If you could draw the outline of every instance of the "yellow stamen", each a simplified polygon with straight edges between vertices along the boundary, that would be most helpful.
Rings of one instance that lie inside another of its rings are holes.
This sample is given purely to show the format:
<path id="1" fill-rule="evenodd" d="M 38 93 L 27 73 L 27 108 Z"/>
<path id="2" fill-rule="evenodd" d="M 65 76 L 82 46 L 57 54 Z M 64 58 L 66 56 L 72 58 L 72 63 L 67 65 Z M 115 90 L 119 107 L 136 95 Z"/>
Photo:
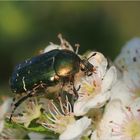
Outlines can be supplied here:
<path id="1" fill-rule="evenodd" d="M 137 89 L 133 92 L 135 92 L 136 97 L 140 97 L 140 89 Z"/>
<path id="2" fill-rule="evenodd" d="M 140 120 L 135 119 L 131 121 L 126 124 L 124 128 L 124 133 L 129 137 L 134 138 L 132 139 L 140 138 Z"/>
<path id="3" fill-rule="evenodd" d="M 85 83 L 84 82 L 83 86 L 89 95 L 94 93 L 94 89 L 95 90 L 93 86 L 92 88 L 92 86 Z"/>

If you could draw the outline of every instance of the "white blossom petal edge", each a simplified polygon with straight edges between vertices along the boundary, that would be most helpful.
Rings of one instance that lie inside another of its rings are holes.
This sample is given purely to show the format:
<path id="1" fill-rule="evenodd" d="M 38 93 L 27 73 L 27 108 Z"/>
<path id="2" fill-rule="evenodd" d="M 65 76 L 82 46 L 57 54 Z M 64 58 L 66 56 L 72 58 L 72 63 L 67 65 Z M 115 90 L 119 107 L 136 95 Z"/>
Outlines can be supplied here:
<path id="1" fill-rule="evenodd" d="M 85 134 L 86 130 L 88 130 L 89 127 L 91 123 L 91 119 L 87 118 L 88 117 L 84 117 L 78 120 L 74 123 L 67 126 L 66 130 L 60 135 L 59 139 L 62 140 L 78 140 Z"/>
<path id="2" fill-rule="evenodd" d="M 12 101 L 12 99 L 10 98 L 8 99 L 6 99 L 2 105 L 0 107 L 0 133 L 1 133 L 4 127 L 4 119 L 6 114 L 10 108 Z"/>
<path id="3" fill-rule="evenodd" d="M 47 46 L 44 50 L 44 53 L 49 52 L 49 51 L 57 49 L 61 49 L 61 46 L 51 43 L 51 44 Z"/>

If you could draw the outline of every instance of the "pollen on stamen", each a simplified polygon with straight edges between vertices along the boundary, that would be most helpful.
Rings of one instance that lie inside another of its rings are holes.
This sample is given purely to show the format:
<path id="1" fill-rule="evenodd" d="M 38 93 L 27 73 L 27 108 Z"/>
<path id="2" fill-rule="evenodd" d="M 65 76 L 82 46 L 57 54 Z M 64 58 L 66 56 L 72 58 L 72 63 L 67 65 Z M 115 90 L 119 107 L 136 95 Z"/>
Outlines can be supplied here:
<path id="1" fill-rule="evenodd" d="M 66 104 L 62 103 L 61 99 L 59 99 L 59 106 L 56 105 L 53 101 L 54 100 L 49 101 L 48 106 L 48 112 L 46 112 L 46 114 L 47 120 L 45 122 L 41 123 L 44 127 L 55 132 L 55 133 L 59 133 L 60 134 L 64 132 L 69 124 L 73 124 L 76 120 L 75 121 L 74 115 L 72 111 L 72 107 L 69 101 L 68 102 L 68 97 L 66 97 Z"/>

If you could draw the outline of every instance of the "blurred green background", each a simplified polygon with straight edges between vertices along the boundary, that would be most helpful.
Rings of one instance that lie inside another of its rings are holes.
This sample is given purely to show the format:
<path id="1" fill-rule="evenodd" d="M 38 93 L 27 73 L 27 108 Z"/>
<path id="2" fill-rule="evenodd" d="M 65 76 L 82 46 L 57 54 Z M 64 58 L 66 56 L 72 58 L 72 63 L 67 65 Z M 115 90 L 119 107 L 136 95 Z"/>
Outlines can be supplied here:
<path id="1" fill-rule="evenodd" d="M 1 0 L 0 5 L 0 94 L 7 94 L 7 93 L 12 95 L 8 84 L 10 76 L 15 65 L 20 62 L 37 54 L 42 49 L 51 42 L 59 43 L 57 36 L 60 32 L 73 46 L 76 42 L 80 44 L 80 52 L 82 53 L 88 50 L 95 50 L 100 51 L 106 56 L 113 60 L 119 52 L 121 47 L 125 44 L 125 42 L 132 38 L 140 35 L 140 2 L 87 2 L 41 2 L 37 1 L 23 2 L 2 2 Z"/>

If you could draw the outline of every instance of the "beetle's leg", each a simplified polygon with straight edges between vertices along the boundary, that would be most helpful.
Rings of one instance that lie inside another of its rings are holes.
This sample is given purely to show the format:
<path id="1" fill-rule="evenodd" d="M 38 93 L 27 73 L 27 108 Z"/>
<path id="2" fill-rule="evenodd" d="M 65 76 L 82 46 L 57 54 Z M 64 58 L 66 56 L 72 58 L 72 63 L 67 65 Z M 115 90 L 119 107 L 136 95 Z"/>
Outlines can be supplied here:
<path id="1" fill-rule="evenodd" d="M 73 91 L 75 95 L 75 100 L 77 100 L 79 96 L 77 91 L 74 85 L 73 86 Z"/>
<path id="2" fill-rule="evenodd" d="M 41 84 L 37 86 L 31 91 L 27 93 L 28 94 L 24 96 L 20 99 L 14 104 L 13 104 L 14 106 L 13 111 L 12 109 L 11 115 L 9 120 L 11 123 L 11 121 L 13 114 L 18 106 L 28 98 L 34 96 L 36 93 L 37 95 L 36 89 L 38 89 L 40 87 L 44 88 L 45 86 L 42 82 Z M 15 98 L 13 98 L 13 102 L 15 101 Z"/>
<path id="3" fill-rule="evenodd" d="M 77 90 L 76 88 L 77 93 L 80 89 L 81 87 L 81 86 L 80 84 Z"/>
<path id="4" fill-rule="evenodd" d="M 12 100 L 11 107 L 15 106 L 14 105 L 14 103 L 16 99 L 16 98 L 15 96 Z"/>
<path id="5" fill-rule="evenodd" d="M 9 121 L 11 122 L 12 117 L 15 111 L 20 104 L 28 98 L 33 96 L 34 95 L 33 92 L 29 92 L 28 94 L 17 101 L 14 105 L 14 107 L 11 113 Z"/>
<path id="6" fill-rule="evenodd" d="M 14 106 L 14 102 L 16 101 L 17 97 L 16 95 L 15 97 L 13 97 L 11 105 L 12 109 Z"/>
<path id="7" fill-rule="evenodd" d="M 33 92 L 35 93 L 38 88 L 43 86 L 43 84 L 40 80 L 40 84 L 33 88 Z"/>
<path id="8" fill-rule="evenodd" d="M 76 101 L 78 98 L 78 93 L 74 85 L 74 76 L 72 76 L 70 80 L 71 84 L 73 88 L 73 91 L 75 98 Z"/>
<path id="9" fill-rule="evenodd" d="M 60 93 L 59 91 L 59 97 L 61 97 L 62 99 L 63 95 L 63 90 L 65 83 L 66 82 L 62 81 Z"/>

